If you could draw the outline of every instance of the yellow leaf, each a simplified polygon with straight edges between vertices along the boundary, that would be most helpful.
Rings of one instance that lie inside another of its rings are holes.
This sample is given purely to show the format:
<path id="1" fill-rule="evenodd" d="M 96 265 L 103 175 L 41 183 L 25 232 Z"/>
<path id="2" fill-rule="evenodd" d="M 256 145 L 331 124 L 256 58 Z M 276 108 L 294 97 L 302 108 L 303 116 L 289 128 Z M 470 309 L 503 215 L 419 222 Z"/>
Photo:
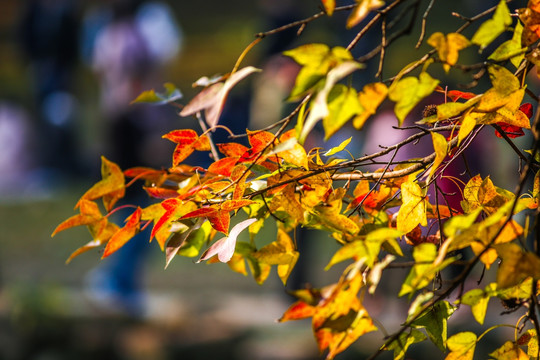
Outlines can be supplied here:
<path id="1" fill-rule="evenodd" d="M 502 260 L 497 273 L 497 283 L 499 288 L 507 288 L 518 284 L 528 277 L 532 276 L 534 280 L 540 279 L 540 258 L 536 255 L 532 253 L 522 251 L 521 247 L 513 243 L 495 245 L 494 247 Z"/>
<path id="2" fill-rule="evenodd" d="M 336 1 L 334 0 L 322 0 L 322 3 L 326 12 L 328 16 L 332 16 L 336 5 Z"/>
<path id="3" fill-rule="evenodd" d="M 410 182 L 406 182 L 401 185 L 402 206 L 400 208 L 397 217 L 397 229 L 403 233 L 407 233 L 413 230 L 418 225 L 427 226 L 426 203 L 426 199 L 423 191 L 417 183 L 412 181 Z"/>
<path id="4" fill-rule="evenodd" d="M 446 73 L 449 71 L 450 67 L 456 64 L 459 56 L 459 51 L 464 49 L 470 45 L 469 40 L 464 36 L 458 33 L 452 33 L 445 35 L 439 32 L 438 32 L 431 35 L 427 42 L 438 51 L 439 58 L 444 62 L 443 67 Z"/>
<path id="5" fill-rule="evenodd" d="M 489 354 L 489 355 L 497 360 L 529 360 L 529 356 L 522 350 L 521 350 L 517 344 L 510 341 L 507 341 L 499 348 L 493 352 Z"/>
<path id="6" fill-rule="evenodd" d="M 461 126 L 458 133 L 458 147 L 464 139 L 468 136 L 475 127 L 477 123 L 474 117 L 470 116 L 470 110 L 463 115 L 461 122 Z"/>
<path id="7" fill-rule="evenodd" d="M 442 163 L 446 156 L 448 151 L 448 144 L 444 136 L 436 132 L 431 132 L 433 144 L 436 156 L 431 168 L 428 178 L 426 181 L 428 184 L 435 173 L 437 169 Z"/>
<path id="8" fill-rule="evenodd" d="M 378 8 L 384 5 L 384 1 L 378 0 L 356 0 L 356 5 L 352 12 L 347 20 L 347 28 L 349 29 L 353 27 L 362 21 L 366 17 L 369 12 Z"/>
<path id="9" fill-rule="evenodd" d="M 427 72 L 422 72 L 418 78 L 414 77 L 406 77 L 395 81 L 389 88 L 389 98 L 396 103 L 394 110 L 399 122 L 400 126 L 406 117 L 415 106 L 423 99 L 429 95 L 432 94 L 439 82 L 439 80 L 434 79 Z"/>
<path id="10" fill-rule="evenodd" d="M 473 360 L 475 348 L 477 340 L 476 334 L 469 332 L 461 332 L 450 337 L 447 341 L 447 346 L 450 351 L 445 360 Z"/>
<path id="11" fill-rule="evenodd" d="M 360 130 L 363 126 L 368 118 L 376 113 L 376 110 L 386 97 L 388 93 L 388 87 L 383 83 L 372 83 L 364 86 L 362 90 L 358 96 L 360 104 L 363 109 L 353 120 L 353 125 L 356 129 Z"/>
<path id="12" fill-rule="evenodd" d="M 507 27 L 511 25 L 512 21 L 508 7 L 505 0 L 501 0 L 498 5 L 494 14 L 493 18 L 489 19 L 483 23 L 474 35 L 471 41 L 473 43 L 479 45 L 481 50 L 486 47 L 500 35 L 505 31 Z"/>

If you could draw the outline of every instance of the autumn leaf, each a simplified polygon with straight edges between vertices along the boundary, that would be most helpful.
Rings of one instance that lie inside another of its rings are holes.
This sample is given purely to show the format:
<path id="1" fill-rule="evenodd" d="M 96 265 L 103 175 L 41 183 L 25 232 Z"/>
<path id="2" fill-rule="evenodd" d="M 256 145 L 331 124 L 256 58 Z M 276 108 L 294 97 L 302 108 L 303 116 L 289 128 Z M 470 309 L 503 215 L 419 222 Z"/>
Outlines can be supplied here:
<path id="1" fill-rule="evenodd" d="M 406 352 L 407 350 L 412 344 L 424 341 L 426 339 L 426 335 L 422 332 L 418 330 L 413 329 L 409 332 L 402 332 L 396 340 L 385 346 L 385 350 L 394 350 L 394 360 L 401 360 L 405 358 Z"/>
<path id="2" fill-rule="evenodd" d="M 123 172 L 118 165 L 108 160 L 103 156 L 101 157 L 102 163 L 101 168 L 102 180 L 97 183 L 88 190 L 81 198 L 77 204 L 76 208 L 80 206 L 82 200 L 94 200 L 99 198 L 103 198 L 103 202 L 107 211 L 110 211 L 117 201 L 125 195 L 125 180 Z"/>
<path id="3" fill-rule="evenodd" d="M 489 355 L 494 358 L 498 360 L 530 360 L 529 356 L 522 350 L 521 350 L 517 344 L 510 341 L 506 341 L 502 346 L 491 353 Z"/>
<path id="4" fill-rule="evenodd" d="M 517 68 L 519 67 L 521 63 L 525 56 L 525 50 L 527 49 L 522 47 L 522 41 L 523 27 L 520 22 L 517 22 L 514 31 L 512 39 L 504 42 L 487 58 L 496 61 L 502 61 L 510 58 L 510 62 Z"/>
<path id="5" fill-rule="evenodd" d="M 225 82 L 219 82 L 206 87 L 189 102 L 179 114 L 184 117 L 195 114 L 204 110 L 205 112 L 207 124 L 212 128 L 216 126 L 218 122 L 229 92 L 237 83 L 249 75 L 260 70 L 251 66 L 248 66 L 237 71 L 229 76 Z"/>
<path id="6" fill-rule="evenodd" d="M 56 227 L 51 236 L 52 238 L 61 231 L 74 227 L 82 225 L 88 225 L 96 222 L 103 218 L 98 206 L 95 202 L 89 200 L 81 199 L 79 203 L 80 214 L 71 217 L 64 221 Z"/>
<path id="7" fill-rule="evenodd" d="M 174 130 L 162 136 L 164 138 L 176 143 L 178 143 L 173 153 L 173 166 L 177 166 L 196 150 L 201 151 L 210 151 L 210 143 L 208 137 L 204 135 L 199 137 L 195 131 L 190 129 L 183 130 Z"/>
<path id="8" fill-rule="evenodd" d="M 458 333 L 448 338 L 447 342 L 447 346 L 450 352 L 444 360 L 473 360 L 474 356 L 474 353 L 477 341 L 477 337 L 476 334 L 467 331 Z"/>
<path id="9" fill-rule="evenodd" d="M 367 15 L 370 11 L 375 10 L 379 8 L 385 4 L 384 1 L 378 0 L 356 0 L 356 6 L 352 11 L 347 21 L 347 28 L 349 29 L 355 26 L 361 22 Z"/>
<path id="10" fill-rule="evenodd" d="M 345 61 L 331 69 L 326 76 L 324 86 L 317 94 L 315 98 L 312 102 L 311 108 L 308 116 L 304 123 L 303 127 L 298 139 L 300 143 L 304 142 L 307 136 L 315 126 L 317 122 L 331 115 L 328 103 L 329 101 L 329 97 L 336 83 L 344 77 L 361 68 L 360 64 L 354 61 Z M 355 114 L 357 113 L 359 105 L 355 106 L 354 104 L 358 104 L 356 97 L 356 93 L 354 93 L 354 100 L 347 98 L 353 105 L 350 114 L 346 120 L 347 120 Z M 333 97 L 337 95 L 334 90 Z M 339 91 L 343 92 L 343 88 Z"/>
<path id="11" fill-rule="evenodd" d="M 328 16 L 332 16 L 336 5 L 336 1 L 334 0 L 321 0 L 326 13 L 327 13 Z"/>
<path id="12" fill-rule="evenodd" d="M 440 60 L 443 62 L 443 67 L 447 74 L 452 65 L 456 65 L 459 55 L 459 51 L 464 49 L 470 45 L 469 40 L 464 36 L 458 33 L 450 33 L 446 35 L 440 32 L 436 32 L 429 37 L 428 44 L 437 49 Z"/>
<path id="13" fill-rule="evenodd" d="M 521 38 L 521 45 L 524 47 L 528 46 L 536 42 L 540 37 L 540 9 L 538 5 L 531 1 L 528 2 L 527 8 L 519 9 L 517 11 L 520 19 L 523 23 L 524 27 Z"/>
<path id="14" fill-rule="evenodd" d="M 519 245 L 512 243 L 506 243 L 504 244 L 494 245 L 495 248 L 499 256 L 502 260 L 497 273 L 497 284 L 499 289 L 510 287 L 518 284 L 529 276 L 532 276 L 534 280 L 540 279 L 540 258 L 532 252 L 524 252 Z"/>
<path id="15" fill-rule="evenodd" d="M 161 105 L 173 102 L 182 98 L 182 94 L 179 89 L 177 89 L 175 85 L 171 83 L 164 83 L 165 93 L 157 93 L 154 89 L 142 92 L 136 99 L 131 102 L 131 104 L 136 103 L 149 103 L 155 105 Z"/>
<path id="16" fill-rule="evenodd" d="M 397 217 L 397 229 L 404 233 L 408 233 L 418 225 L 427 226 L 426 207 L 426 198 L 423 191 L 417 183 L 410 181 L 411 182 L 406 182 L 401 185 L 401 193 L 403 205 L 399 209 Z"/>
<path id="17" fill-rule="evenodd" d="M 400 126 L 413 108 L 424 98 L 431 94 L 435 89 L 440 80 L 433 79 L 427 72 L 422 72 L 418 78 L 410 76 L 397 80 L 390 86 L 388 95 L 390 99 L 396 103 L 394 110 L 399 122 Z"/>
<path id="18" fill-rule="evenodd" d="M 217 255 L 220 262 L 226 263 L 230 261 L 234 253 L 235 248 L 238 235 L 245 229 L 252 224 L 258 220 L 254 218 L 252 218 L 241 222 L 234 226 L 231 230 L 229 235 L 216 241 L 210 248 L 205 251 L 197 263 L 208 259 L 216 255 Z"/>
<path id="19" fill-rule="evenodd" d="M 460 303 L 470 306 L 473 316 L 478 323 L 482 325 L 484 321 L 486 314 L 489 300 L 492 296 L 496 296 L 496 287 L 497 287 L 495 283 L 492 283 L 485 286 L 484 290 L 480 289 L 474 289 L 470 290 L 463 295 L 460 300 Z"/>
<path id="20" fill-rule="evenodd" d="M 372 83 L 364 86 L 362 90 L 358 95 L 358 99 L 362 110 L 360 112 L 353 120 L 353 126 L 360 131 L 369 117 L 375 114 L 377 109 L 384 100 L 388 94 L 388 90 L 387 86 L 383 83 Z"/>
<path id="21" fill-rule="evenodd" d="M 141 215 L 143 210 L 138 206 L 134 213 L 129 216 L 126 220 L 126 224 L 114 234 L 108 242 L 103 254 L 102 259 L 109 256 L 118 250 L 128 242 L 132 238 L 139 232 Z"/>
<path id="22" fill-rule="evenodd" d="M 440 301 L 435 304 L 429 310 L 425 312 L 412 323 L 412 327 L 417 328 L 424 327 L 430 339 L 440 350 L 444 352 L 447 339 L 447 322 L 449 317 L 453 314 L 457 307 L 452 306 L 448 301 Z"/>
<path id="23" fill-rule="evenodd" d="M 480 46 L 481 51 L 486 47 L 505 31 L 507 27 L 511 25 L 512 21 L 508 7 L 505 0 L 500 0 L 493 17 L 484 22 L 472 37 L 471 42 Z"/>
<path id="24" fill-rule="evenodd" d="M 448 152 L 448 143 L 443 135 L 435 132 L 431 132 L 434 149 L 436 155 L 430 170 L 429 175 L 426 181 L 428 184 L 438 168 L 442 163 L 446 156 Z"/>

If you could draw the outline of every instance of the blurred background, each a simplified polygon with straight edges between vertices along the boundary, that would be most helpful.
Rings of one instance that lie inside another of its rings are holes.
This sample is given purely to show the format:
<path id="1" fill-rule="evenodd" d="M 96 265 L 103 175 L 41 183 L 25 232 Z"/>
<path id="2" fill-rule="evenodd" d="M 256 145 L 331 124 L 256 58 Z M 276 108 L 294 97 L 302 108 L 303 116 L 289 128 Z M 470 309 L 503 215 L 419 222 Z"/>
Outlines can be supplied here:
<path id="1" fill-rule="evenodd" d="M 155 243 L 147 245 L 147 238 L 138 239 L 119 257 L 100 261 L 100 251 L 89 252 L 64 265 L 71 252 L 91 239 L 85 228 L 78 228 L 50 237 L 57 224 L 75 214 L 73 207 L 83 192 L 100 178 L 100 154 L 126 167 L 142 164 L 168 168 L 174 144 L 160 138 L 170 130 L 197 126 L 193 120 L 178 117 L 176 108 L 128 105 L 141 91 L 151 89 L 161 92 L 164 81 L 176 84 L 188 100 L 197 92 L 190 85 L 200 77 L 229 72 L 243 49 L 254 39 L 254 34 L 318 12 L 319 1 L 179 1 L 141 1 L 1 0 L 0 9 L 0 359 L 319 359 L 309 321 L 280 324 L 276 322 L 292 301 L 274 272 L 262 287 L 250 278 L 229 271 L 225 265 L 196 264 L 189 258 L 178 258 L 164 271 L 165 258 Z M 294 32 L 268 38 L 251 52 L 242 64 L 265 67 L 271 75 L 256 82 L 245 81 L 231 92 L 222 120 L 238 134 L 250 126 L 263 126 L 280 115 L 267 119 L 274 110 L 271 105 L 253 115 L 250 102 L 265 106 L 261 99 L 284 98 L 294 79 L 295 65 L 274 55 L 297 44 L 315 41 L 345 46 L 354 33 L 343 31 L 343 17 L 337 15 L 332 19 L 321 19 L 321 25 L 308 26 L 300 40 L 294 40 Z M 342 268 L 327 272 L 322 270 L 337 247 L 326 235 L 306 234 L 310 245 L 304 255 L 313 270 L 293 273 L 294 286 L 306 282 L 321 287 L 336 281 Z M 397 327 L 402 319 L 404 302 L 394 303 L 388 298 L 373 303 L 375 313 Z M 362 358 L 376 350 L 381 333 L 363 339 L 340 358 Z M 399 54 L 399 65 L 418 55 L 399 42 L 393 54 Z M 274 81 L 274 93 L 252 92 L 251 85 L 260 90 L 265 81 Z M 459 23 L 447 14 L 444 22 L 451 26 Z M 399 70 L 388 56 L 389 73 Z M 428 358 L 423 347 L 413 358 Z M 274 229 L 266 229 L 262 236 L 274 237 Z M 459 320 L 468 327 L 469 313 Z"/>

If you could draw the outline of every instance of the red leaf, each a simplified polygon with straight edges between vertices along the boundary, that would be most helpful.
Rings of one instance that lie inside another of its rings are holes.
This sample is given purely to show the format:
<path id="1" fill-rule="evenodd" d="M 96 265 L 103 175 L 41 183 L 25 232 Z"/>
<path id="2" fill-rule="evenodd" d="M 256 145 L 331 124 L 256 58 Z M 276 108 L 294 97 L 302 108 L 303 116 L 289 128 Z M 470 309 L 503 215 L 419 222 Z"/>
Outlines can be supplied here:
<path id="1" fill-rule="evenodd" d="M 182 215 L 182 219 L 187 219 L 192 218 L 203 217 L 214 216 L 218 211 L 218 209 L 212 206 L 205 206 L 193 211 L 188 213 L 183 216 Z"/>
<path id="2" fill-rule="evenodd" d="M 161 184 L 165 179 L 168 173 L 164 170 L 158 170 L 146 167 L 136 167 L 124 170 L 124 176 L 131 178 L 146 180 L 156 183 Z"/>
<path id="3" fill-rule="evenodd" d="M 528 103 L 523 103 L 519 108 L 519 110 L 523 112 L 530 120 L 533 114 L 533 109 L 532 104 Z"/>
<path id="4" fill-rule="evenodd" d="M 229 177 L 230 176 L 232 171 L 238 160 L 237 158 L 228 157 L 219 160 L 213 163 L 209 166 L 208 171 L 210 173 L 221 175 Z"/>
<path id="5" fill-rule="evenodd" d="M 178 197 L 178 193 L 179 192 L 174 189 L 157 187 L 143 187 L 146 192 L 152 197 L 160 199 L 167 199 L 174 198 Z"/>
<path id="6" fill-rule="evenodd" d="M 220 210 L 211 215 L 206 216 L 214 229 L 228 235 L 230 222 L 230 216 L 228 211 L 222 211 Z"/>
<path id="7" fill-rule="evenodd" d="M 497 124 L 504 132 L 509 138 L 515 138 L 519 137 L 524 136 L 524 132 L 522 128 L 512 125 L 510 125 L 504 122 L 498 122 Z M 495 135 L 500 138 L 504 137 L 496 130 Z"/>
<path id="8" fill-rule="evenodd" d="M 177 208 L 182 205 L 182 201 L 175 198 L 171 198 L 166 200 L 161 203 L 161 205 L 166 211 L 155 224 L 152 230 L 150 240 L 153 239 L 158 230 L 173 216 Z"/>
<path id="9" fill-rule="evenodd" d="M 463 99 L 468 100 L 473 98 L 477 95 L 476 94 L 469 92 L 464 92 L 456 90 L 451 90 L 447 92 L 447 96 L 454 102 L 458 101 L 456 100 Z"/>
<path id="10" fill-rule="evenodd" d="M 192 144 L 198 140 L 198 136 L 196 132 L 194 130 L 188 129 L 185 129 L 181 130 L 175 130 L 168 133 L 162 136 L 162 137 L 178 144 L 180 144 L 185 145 Z"/>
<path id="11" fill-rule="evenodd" d="M 127 218 L 125 226 L 116 232 L 108 242 L 103 255 L 102 258 L 107 257 L 117 251 L 139 232 L 141 215 L 143 210 L 138 206 L 134 213 Z"/>

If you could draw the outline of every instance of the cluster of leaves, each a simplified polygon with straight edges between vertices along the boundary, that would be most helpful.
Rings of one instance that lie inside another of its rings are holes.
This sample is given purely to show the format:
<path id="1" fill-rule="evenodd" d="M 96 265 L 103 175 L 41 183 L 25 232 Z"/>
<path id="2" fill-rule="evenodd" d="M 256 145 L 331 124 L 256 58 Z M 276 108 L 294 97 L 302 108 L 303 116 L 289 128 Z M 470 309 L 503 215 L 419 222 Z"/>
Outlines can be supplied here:
<path id="1" fill-rule="evenodd" d="M 247 275 L 249 271 L 261 285 L 274 267 L 285 285 L 300 255 L 293 233 L 301 226 L 326 232 L 341 246 L 329 259 L 327 269 L 344 262 L 348 264 L 337 282 L 321 288 L 299 289 L 293 293 L 298 299 L 284 314 L 281 321 L 310 318 L 318 347 L 330 360 L 367 333 L 379 330 L 364 303 L 365 297 L 375 295 L 382 275 L 394 267 L 410 269 L 396 297 L 407 297 L 411 304 L 399 331 L 387 336 L 373 358 L 386 349 L 394 352 L 395 359 L 403 359 L 410 345 L 429 339 L 452 359 L 471 359 L 482 336 L 468 331 L 448 336 L 447 322 L 459 305 L 469 306 L 477 323 L 483 325 L 490 298 L 497 298 L 524 312 L 523 323 L 515 324 L 517 336 L 489 354 L 496 359 L 538 358 L 540 255 L 537 217 L 540 197 L 538 112 L 533 118 L 533 106 L 539 99 L 526 87 L 527 72 L 539 63 L 540 1 L 530 0 L 513 20 L 506 0 L 471 19 L 458 15 L 465 24 L 453 33 L 434 32 L 426 41 L 432 49 L 390 79 L 363 84 L 359 91 L 347 80 L 364 67 L 350 52 L 367 31 L 381 27 L 382 44 L 369 54 L 380 55 L 381 71 L 386 48 L 403 33 L 388 34 L 405 16 L 397 10 L 418 11 L 419 0 L 396 0 L 388 4 L 378 0 L 356 0 L 355 5 L 337 7 L 335 1 L 322 0 L 324 12 L 289 26 L 304 28 L 307 23 L 339 11 L 350 11 L 346 27 L 353 29 L 373 15 L 347 48 L 315 43 L 303 45 L 283 53 L 301 66 L 288 100 L 299 103 L 292 113 L 265 130 L 246 131 L 249 147 L 233 141 L 214 145 L 211 132 L 216 128 L 228 94 L 238 82 L 260 70 L 253 67 L 238 68 L 241 59 L 230 74 L 196 82 L 204 89 L 182 108 L 180 115 L 198 117 L 202 133 L 189 129 L 172 131 L 163 137 L 176 144 L 169 169 L 134 168 L 123 171 L 110 160 L 102 158 L 102 180 L 89 189 L 77 203 L 78 214 L 62 222 L 52 234 L 79 225 L 87 225 L 93 240 L 75 251 L 67 261 L 88 250 L 104 247 L 103 258 L 117 251 L 142 229 L 152 226 L 151 236 L 166 254 L 166 265 L 176 256 L 198 257 L 200 261 L 227 263 L 232 270 Z M 419 132 L 376 153 L 349 159 L 334 156 L 344 153 L 351 138 L 330 149 L 304 147 L 305 141 L 321 121 L 326 140 L 349 123 L 359 131 L 370 118 L 374 122 L 382 104 L 392 104 L 399 127 L 426 97 L 441 92 L 445 94 L 440 104 L 433 104 L 414 127 Z M 505 141 L 521 165 L 516 174 L 518 189 L 511 191 L 496 186 L 490 177 L 465 173 L 460 180 L 445 174 L 488 126 L 494 128 L 493 141 Z M 440 65 L 445 72 L 475 70 L 473 85 L 488 76 L 491 86 L 481 93 L 446 90 L 430 71 Z M 143 208 L 136 205 L 115 207 L 127 189 L 138 180 L 155 203 Z M 424 136 L 432 140 L 433 153 L 399 162 L 392 161 L 399 150 L 413 145 Z M 136 102 L 170 103 L 177 101 L 182 94 L 169 83 L 164 94 L 147 91 Z M 476 267 L 494 272 L 496 280 L 464 292 L 463 285 Z M 185 161 L 194 151 L 210 153 L 213 162 L 206 168 L 185 165 Z M 460 51 L 473 46 L 486 58 L 476 64 L 459 64 Z M 268 244 L 256 236 L 269 221 L 277 224 L 276 239 Z M 458 194 L 446 194 L 439 185 L 445 178 L 461 184 Z M 527 134 L 535 140 L 532 148 L 522 150 L 511 140 Z M 527 242 L 529 227 L 513 219 L 519 212 L 536 230 L 536 240 Z M 442 282 L 443 270 L 459 263 L 463 272 Z M 122 227 L 110 221 L 111 213 L 130 209 Z M 470 24 L 485 21 L 468 38 L 464 32 Z M 366 165 L 380 164 L 379 171 L 360 171 Z M 239 234 L 248 228 L 249 241 L 238 241 Z M 258 34 L 260 39 L 289 27 Z M 450 197 L 460 197 L 459 206 L 451 206 Z M 510 40 L 500 41 L 504 32 L 513 32 Z M 434 1 L 430 2 L 422 19 L 427 19 Z M 457 289 L 459 295 L 452 303 L 449 295 Z M 496 48 L 489 55 L 483 54 L 490 46 Z M 460 258 L 465 249 L 473 256 Z M 380 160 L 391 153 L 392 160 Z M 419 44 L 424 40 L 423 26 Z"/>

